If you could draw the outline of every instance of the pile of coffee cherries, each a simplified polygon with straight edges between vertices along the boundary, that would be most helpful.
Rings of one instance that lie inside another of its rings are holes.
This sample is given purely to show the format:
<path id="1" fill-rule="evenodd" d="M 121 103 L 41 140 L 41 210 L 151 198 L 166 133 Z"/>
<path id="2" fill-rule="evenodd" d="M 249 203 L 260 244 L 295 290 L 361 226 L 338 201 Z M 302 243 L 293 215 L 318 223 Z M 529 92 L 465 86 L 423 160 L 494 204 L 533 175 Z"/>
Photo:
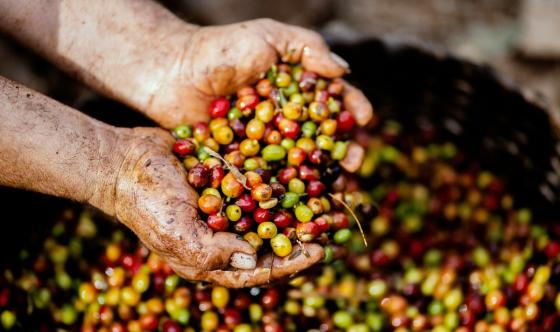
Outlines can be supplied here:
<path id="1" fill-rule="evenodd" d="M 348 244 L 349 253 L 346 257 L 322 268 L 322 274 L 311 278 L 301 277 L 292 281 L 293 287 L 284 301 L 284 310 L 295 317 L 305 316 L 309 327 L 327 331 L 335 330 L 358 331 L 457 331 L 461 332 L 544 331 L 560 331 L 560 224 L 552 222 L 534 222 L 531 209 L 516 206 L 514 198 L 507 190 L 507 185 L 497 176 L 480 168 L 479 164 L 471 161 L 451 143 L 435 143 L 421 137 L 430 137 L 435 133 L 425 132 L 413 139 L 402 136 L 399 123 L 387 120 L 378 136 L 356 138 L 369 148 L 360 173 L 370 179 L 372 200 L 377 203 L 379 214 L 371 218 L 367 232 L 372 246 L 365 249 L 358 234 L 354 234 Z M 298 328 L 303 321 L 293 317 Z"/>
<path id="2" fill-rule="evenodd" d="M 57 329 L 71 331 L 232 331 L 236 332 L 327 331 L 372 332 L 382 331 L 491 332 L 514 331 L 560 331 L 560 222 L 540 220 L 517 200 L 500 177 L 484 169 L 452 143 L 437 139 L 437 132 L 424 132 L 417 137 L 402 134 L 399 123 L 385 119 L 372 137 L 357 130 L 355 140 L 367 149 L 362 168 L 355 175 L 341 174 L 332 182 L 333 189 L 353 191 L 361 185 L 367 192 L 356 190 L 364 203 L 358 208 L 370 246 L 365 246 L 357 229 L 352 230 L 344 247 L 336 248 L 330 264 L 321 264 L 292 279 L 288 283 L 238 290 L 192 283 L 179 278 L 155 254 L 151 253 L 125 228 L 92 215 L 87 211 L 66 210 L 37 248 L 24 248 L 13 265 L 3 261 L 0 283 L 0 322 L 4 330 L 49 331 Z M 342 198 L 350 205 L 357 195 Z"/>
<path id="3" fill-rule="evenodd" d="M 181 125 L 172 132 L 177 139 L 172 150 L 181 159 L 188 172 L 188 183 L 199 192 L 198 206 L 200 215 L 213 231 L 231 231 L 239 234 L 257 250 L 271 250 L 262 242 L 269 240 L 271 249 L 279 257 L 289 256 L 295 243 L 315 241 L 326 244 L 330 237 L 340 244 L 349 238 L 349 217 L 329 184 L 339 175 L 349 148 L 348 134 L 354 127 L 354 118 L 343 106 L 341 99 L 345 88 L 341 80 L 326 80 L 298 65 L 279 64 L 268 71 L 267 76 L 255 85 L 240 88 L 234 96 L 216 98 L 209 107 L 210 123 L 199 122 L 193 126 Z"/>

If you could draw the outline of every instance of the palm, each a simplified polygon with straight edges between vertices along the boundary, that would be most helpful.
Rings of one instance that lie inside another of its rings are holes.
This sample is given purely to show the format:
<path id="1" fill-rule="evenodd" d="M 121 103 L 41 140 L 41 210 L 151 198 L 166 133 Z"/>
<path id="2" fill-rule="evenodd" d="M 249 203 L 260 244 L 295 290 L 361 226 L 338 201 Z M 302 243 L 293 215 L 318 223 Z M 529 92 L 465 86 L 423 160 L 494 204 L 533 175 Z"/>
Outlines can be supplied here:
<path id="1" fill-rule="evenodd" d="M 306 249 L 308 254 L 272 260 L 270 255 L 261 258 L 255 270 L 226 271 L 233 253 L 238 252 L 255 257 L 255 251 L 250 245 L 235 234 L 224 232 L 213 233 L 198 217 L 195 202 L 198 195 L 188 184 L 180 162 L 169 151 L 173 138 L 164 131 L 157 129 L 140 128 L 133 130 L 131 137 L 126 143 L 129 147 L 117 181 L 115 205 L 116 217 L 126 225 L 151 249 L 163 257 L 178 274 L 190 280 L 202 280 L 233 287 L 243 287 L 262 284 L 268 281 L 285 277 L 308 267 L 322 258 L 323 250 L 319 245 L 308 245 Z"/>
<path id="2" fill-rule="evenodd" d="M 186 49 L 178 44 L 173 56 L 173 65 L 166 80 L 151 99 L 149 114 L 158 122 L 165 127 L 171 128 L 181 123 L 192 123 L 209 120 L 208 105 L 217 96 L 229 95 L 241 86 L 254 83 L 281 57 L 283 61 L 294 62 L 301 62 L 304 68 L 318 73 L 326 77 L 340 77 L 346 72 L 346 68 L 335 61 L 328 48 L 319 35 L 311 31 L 266 19 L 221 26 L 200 28 L 193 33 Z M 372 118 L 372 107 L 362 93 L 348 85 L 346 90 L 352 93 L 352 101 L 347 107 L 355 116 L 359 124 L 364 125 Z"/>

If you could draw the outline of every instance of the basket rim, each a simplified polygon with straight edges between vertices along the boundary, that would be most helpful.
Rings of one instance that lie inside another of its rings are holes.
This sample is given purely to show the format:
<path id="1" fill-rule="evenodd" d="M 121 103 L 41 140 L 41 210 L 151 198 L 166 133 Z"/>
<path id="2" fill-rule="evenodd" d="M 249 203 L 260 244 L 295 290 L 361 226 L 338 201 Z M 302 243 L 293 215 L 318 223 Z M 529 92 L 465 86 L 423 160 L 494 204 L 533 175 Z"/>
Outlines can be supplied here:
<path id="1" fill-rule="evenodd" d="M 440 61 L 448 61 L 457 62 L 467 65 L 480 72 L 490 76 L 498 84 L 507 91 L 518 95 L 522 97 L 524 101 L 540 109 L 547 114 L 553 129 L 553 133 L 556 139 L 560 141 L 560 111 L 555 111 L 550 100 L 539 91 L 529 88 L 488 64 L 482 63 L 478 63 L 464 56 L 455 53 L 447 48 L 416 38 L 398 38 L 376 37 L 365 37 L 352 40 L 334 40 L 330 46 L 352 47 L 353 45 L 373 43 L 380 44 L 383 48 L 392 53 L 409 52 L 414 52 L 420 55 L 430 57 Z"/>

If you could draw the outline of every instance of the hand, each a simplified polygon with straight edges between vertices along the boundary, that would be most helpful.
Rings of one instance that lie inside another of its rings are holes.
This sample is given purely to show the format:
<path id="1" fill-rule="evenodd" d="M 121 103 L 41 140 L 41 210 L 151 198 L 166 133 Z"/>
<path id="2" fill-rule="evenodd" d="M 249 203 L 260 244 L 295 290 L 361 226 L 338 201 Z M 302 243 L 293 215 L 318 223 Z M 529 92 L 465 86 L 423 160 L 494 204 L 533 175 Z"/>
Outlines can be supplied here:
<path id="1" fill-rule="evenodd" d="M 146 113 L 163 126 L 170 128 L 180 124 L 208 120 L 208 105 L 216 96 L 229 95 L 242 86 L 256 82 L 279 59 L 289 62 L 301 62 L 304 68 L 329 78 L 340 77 L 348 71 L 348 64 L 338 56 L 330 52 L 320 35 L 312 31 L 267 19 L 259 19 L 230 25 L 204 27 L 189 31 L 190 35 L 185 49 L 182 44 L 176 45 L 176 50 L 166 55 L 169 59 L 162 62 L 172 65 L 165 80 L 149 99 L 150 103 L 144 106 Z M 366 125 L 373 117 L 372 107 L 368 100 L 359 90 L 347 84 L 344 100 L 346 108 L 353 113 L 359 125 Z M 138 73 L 150 75 L 142 72 L 142 68 L 138 68 Z M 153 84 L 147 80 L 145 84 Z"/>
<path id="2" fill-rule="evenodd" d="M 169 152 L 173 139 L 168 133 L 162 130 L 150 128 L 137 128 L 132 130 L 124 129 L 124 133 L 119 140 L 121 147 L 115 159 L 119 165 L 106 165 L 119 170 L 114 185 L 106 185 L 105 190 L 115 193 L 101 196 L 107 198 L 105 204 L 93 204 L 103 207 L 131 229 L 152 250 L 160 255 L 178 274 L 187 279 L 205 281 L 234 288 L 259 285 L 288 276 L 306 268 L 323 258 L 323 249 L 317 245 L 306 245 L 305 249 L 308 255 L 292 255 L 283 259 L 270 256 L 262 257 L 254 270 L 227 271 L 231 255 L 236 252 L 248 254 L 255 259 L 256 254 L 253 248 L 236 234 L 223 232 L 213 233 L 197 215 L 197 193 L 188 185 L 185 173 L 179 161 Z"/>

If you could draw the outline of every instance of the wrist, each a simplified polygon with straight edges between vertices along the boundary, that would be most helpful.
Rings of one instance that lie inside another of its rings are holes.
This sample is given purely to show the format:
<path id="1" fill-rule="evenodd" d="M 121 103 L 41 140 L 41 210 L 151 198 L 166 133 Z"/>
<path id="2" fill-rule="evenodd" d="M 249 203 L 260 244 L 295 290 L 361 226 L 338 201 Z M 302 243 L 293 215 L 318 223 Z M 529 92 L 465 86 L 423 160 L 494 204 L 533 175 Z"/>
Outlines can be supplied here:
<path id="1" fill-rule="evenodd" d="M 106 126 L 95 129 L 95 140 L 97 147 L 97 157 L 90 159 L 92 162 L 90 175 L 91 181 L 87 186 L 85 195 L 87 203 L 97 208 L 113 218 L 115 215 L 115 204 L 117 193 L 116 193 L 118 181 L 119 173 L 126 158 L 132 135 L 132 130 L 127 128 L 120 128 Z"/>

